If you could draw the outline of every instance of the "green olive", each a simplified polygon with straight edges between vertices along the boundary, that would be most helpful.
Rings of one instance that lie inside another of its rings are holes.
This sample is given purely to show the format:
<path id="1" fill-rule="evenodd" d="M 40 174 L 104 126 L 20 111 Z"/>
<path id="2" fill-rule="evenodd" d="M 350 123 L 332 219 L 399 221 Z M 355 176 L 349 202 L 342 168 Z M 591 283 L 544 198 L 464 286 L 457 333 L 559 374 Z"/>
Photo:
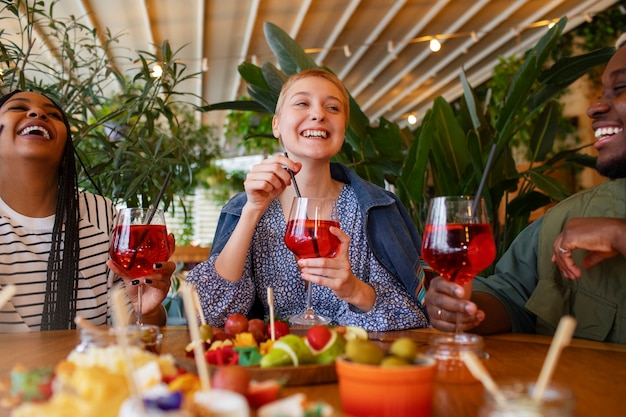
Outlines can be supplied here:
<path id="1" fill-rule="evenodd" d="M 394 341 L 390 348 L 389 353 L 394 356 L 404 360 L 408 362 L 413 362 L 416 356 L 417 352 L 417 346 L 413 340 L 407 337 L 403 337 Z"/>
<path id="2" fill-rule="evenodd" d="M 201 324 L 199 328 L 199 334 L 201 341 L 211 341 L 213 337 L 213 330 L 211 326 L 207 324 Z"/>

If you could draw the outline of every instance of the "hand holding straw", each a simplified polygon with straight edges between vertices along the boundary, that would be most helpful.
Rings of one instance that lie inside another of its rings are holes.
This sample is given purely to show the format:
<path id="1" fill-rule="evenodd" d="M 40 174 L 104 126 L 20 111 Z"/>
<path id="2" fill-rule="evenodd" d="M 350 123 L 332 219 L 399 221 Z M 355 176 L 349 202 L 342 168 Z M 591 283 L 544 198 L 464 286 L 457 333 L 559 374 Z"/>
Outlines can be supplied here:
<path id="1" fill-rule="evenodd" d="M 268 287 L 267 290 L 267 298 L 269 309 L 270 331 L 270 337 L 272 341 L 275 341 L 275 334 L 274 311 L 274 300 L 273 291 L 272 287 Z"/>
<path id="2" fill-rule="evenodd" d="M 13 284 L 9 284 L 4 286 L 2 290 L 0 292 L 0 310 L 3 306 L 7 302 L 15 295 L 17 287 Z"/>
<path id="3" fill-rule="evenodd" d="M 472 375 L 482 383 L 487 390 L 493 397 L 500 406 L 506 406 L 506 399 L 474 352 L 468 351 L 462 351 L 460 354 L 461 358 Z"/>
<path id="4" fill-rule="evenodd" d="M 197 322 L 197 318 L 194 306 L 192 291 L 196 291 L 189 284 L 185 284 L 180 289 L 182 296 L 190 334 L 191 342 L 194 348 L 194 358 L 200 380 L 202 391 L 210 391 L 210 379 L 207 364 L 204 355 L 202 342 L 200 338 L 199 327 Z"/>
<path id="5" fill-rule="evenodd" d="M 532 395 L 532 399 L 539 401 L 541 400 L 557 363 L 560 353 L 565 346 L 569 345 L 576 326 L 576 320 L 570 316 L 563 316 L 560 321 L 554 337 L 540 373 L 539 377 Z"/>

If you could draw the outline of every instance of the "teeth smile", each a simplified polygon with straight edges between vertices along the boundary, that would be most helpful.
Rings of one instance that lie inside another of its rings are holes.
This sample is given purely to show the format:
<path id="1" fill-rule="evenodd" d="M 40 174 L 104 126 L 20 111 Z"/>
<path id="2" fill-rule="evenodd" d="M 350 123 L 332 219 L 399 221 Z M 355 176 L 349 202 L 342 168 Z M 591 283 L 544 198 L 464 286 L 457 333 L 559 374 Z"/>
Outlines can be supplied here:
<path id="1" fill-rule="evenodd" d="M 306 137 L 310 137 L 327 138 L 327 133 L 326 131 L 318 130 L 306 130 L 301 134 Z"/>
<path id="2" fill-rule="evenodd" d="M 596 139 L 602 139 L 609 136 L 623 132 L 623 128 L 613 127 L 602 127 L 604 128 L 599 128 L 595 130 L 595 135 Z"/>
<path id="3" fill-rule="evenodd" d="M 19 133 L 20 136 L 27 135 L 33 133 L 37 135 L 41 136 L 47 139 L 52 139 L 48 130 L 39 126 L 30 126 L 25 128 L 21 131 Z"/>

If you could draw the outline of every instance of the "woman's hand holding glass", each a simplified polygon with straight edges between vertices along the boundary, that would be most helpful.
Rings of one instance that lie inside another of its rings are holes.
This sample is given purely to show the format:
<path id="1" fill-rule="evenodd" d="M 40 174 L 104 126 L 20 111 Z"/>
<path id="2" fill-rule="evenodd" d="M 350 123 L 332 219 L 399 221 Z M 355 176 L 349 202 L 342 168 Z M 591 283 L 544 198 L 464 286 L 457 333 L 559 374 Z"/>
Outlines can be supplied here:
<path id="1" fill-rule="evenodd" d="M 150 320 L 151 316 L 158 317 L 159 310 L 162 303 L 169 291 L 171 284 L 171 277 L 176 269 L 176 264 L 170 261 L 158 263 L 155 267 L 155 273 L 148 275 L 143 278 L 144 283 L 149 282 L 149 285 L 144 285 L 142 289 L 142 300 L 141 304 L 142 310 L 142 320 L 148 324 L 159 324 Z M 108 259 L 107 265 L 113 273 L 119 276 L 123 279 L 129 298 L 132 302 L 135 311 L 137 311 L 139 305 L 138 300 L 138 294 L 140 286 L 136 284 L 137 280 L 129 275 L 125 270 L 112 260 Z M 168 234 L 168 241 L 173 253 L 175 247 L 175 239 L 173 234 Z"/>
<path id="2" fill-rule="evenodd" d="M 358 308 L 363 311 L 367 311 L 372 308 L 375 301 L 375 294 L 373 288 L 359 279 L 353 274 L 351 265 L 349 260 L 348 251 L 350 244 L 350 237 L 343 231 L 340 228 L 332 227 L 329 232 L 335 236 L 340 240 L 340 245 L 336 255 L 332 258 L 315 258 L 299 259 L 298 264 L 303 279 L 312 283 L 330 288 L 336 296 Z"/>
<path id="3" fill-rule="evenodd" d="M 125 208 L 119 211 L 115 228 L 111 241 L 109 266 L 113 272 L 121 276 L 124 280 L 135 309 L 137 325 L 143 324 L 143 313 L 160 312 L 159 305 L 165 297 L 169 289 L 171 275 L 176 265 L 167 261 L 174 249 L 174 237 L 167 232 L 163 210 L 157 209 Z"/>

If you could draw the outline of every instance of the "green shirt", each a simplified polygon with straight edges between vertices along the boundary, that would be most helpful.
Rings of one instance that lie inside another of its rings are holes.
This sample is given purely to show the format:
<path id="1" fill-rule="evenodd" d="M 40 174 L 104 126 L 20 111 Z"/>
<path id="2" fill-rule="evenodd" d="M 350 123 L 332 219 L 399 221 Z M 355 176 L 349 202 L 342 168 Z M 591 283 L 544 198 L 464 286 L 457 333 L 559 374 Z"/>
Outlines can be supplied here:
<path id="1" fill-rule="evenodd" d="M 513 332 L 553 334 L 561 317 L 566 314 L 573 315 L 577 320 L 575 337 L 626 344 L 626 260 L 620 255 L 587 270 L 583 269 L 582 277 L 577 280 L 570 280 L 562 277 L 555 264 L 551 262 L 553 242 L 567 220 L 573 217 L 615 217 L 626 218 L 626 179 L 608 181 L 591 189 L 575 194 L 552 208 L 540 219 L 527 227 L 515 240 L 497 264 L 493 275 L 486 278 L 478 277 L 474 280 L 473 290 L 491 293 L 503 303 L 510 316 Z M 578 250 L 572 254 L 579 266 L 586 251 Z"/>

